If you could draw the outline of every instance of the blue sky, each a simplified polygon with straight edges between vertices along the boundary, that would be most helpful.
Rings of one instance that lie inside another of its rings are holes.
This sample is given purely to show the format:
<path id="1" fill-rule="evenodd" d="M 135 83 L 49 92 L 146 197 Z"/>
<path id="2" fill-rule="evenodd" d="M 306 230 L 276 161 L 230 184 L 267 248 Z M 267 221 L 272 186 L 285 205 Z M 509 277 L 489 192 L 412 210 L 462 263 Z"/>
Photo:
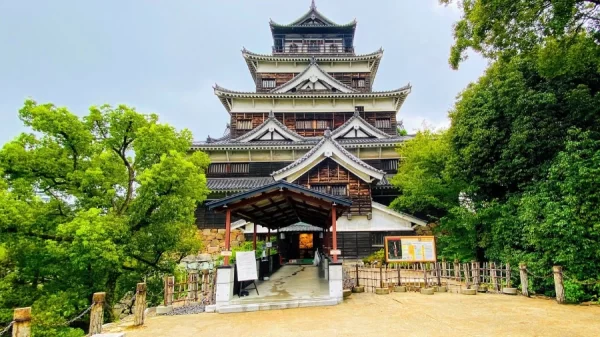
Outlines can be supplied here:
<path id="1" fill-rule="evenodd" d="M 26 97 L 67 107 L 77 115 L 85 115 L 90 105 L 125 103 L 136 107 L 138 111 L 158 113 L 161 121 L 192 130 L 195 140 L 204 140 L 209 134 L 214 137 L 222 135 L 229 116 L 211 89 L 214 84 L 237 90 L 253 90 L 253 81 L 241 54 L 242 46 L 257 53 L 268 53 L 273 45 L 268 24 L 270 18 L 281 23 L 288 23 L 306 12 L 311 0 L 239 0 L 219 1 L 191 0 L 145 1 L 140 0 L 68 1 L 0 0 L 0 143 L 6 142 L 25 130 L 16 113 Z M 487 64 L 479 55 L 473 55 L 456 71 L 451 70 L 447 61 L 452 39 L 452 25 L 461 16 L 457 8 L 439 6 L 436 0 L 316 0 L 318 10 L 340 24 L 356 18 L 358 22 L 355 43 L 357 53 L 369 53 L 383 46 L 385 52 L 374 86 L 375 91 L 394 89 L 411 82 L 413 89 L 398 115 L 410 133 L 419 128 L 424 122 L 437 127 L 448 126 L 447 113 L 461 89 L 481 75 Z"/>

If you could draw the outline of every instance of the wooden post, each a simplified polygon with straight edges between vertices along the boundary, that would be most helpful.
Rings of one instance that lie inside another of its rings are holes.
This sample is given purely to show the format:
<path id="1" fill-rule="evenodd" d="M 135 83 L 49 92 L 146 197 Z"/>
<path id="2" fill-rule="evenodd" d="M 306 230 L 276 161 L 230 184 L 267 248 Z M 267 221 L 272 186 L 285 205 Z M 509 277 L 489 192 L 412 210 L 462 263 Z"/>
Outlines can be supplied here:
<path id="1" fill-rule="evenodd" d="M 332 232 L 332 242 L 333 250 L 337 250 L 337 226 L 336 221 L 337 223 L 336 208 L 336 204 L 334 203 L 333 202 L 331 212 Z M 335 264 L 338 260 L 338 255 L 336 254 L 334 255 L 333 256 L 333 261 Z"/>
<path id="2" fill-rule="evenodd" d="M 355 266 L 356 274 L 356 285 L 358 288 L 359 284 L 359 269 L 358 262 Z"/>
<path id="3" fill-rule="evenodd" d="M 523 295 L 527 297 L 529 296 L 528 289 L 528 282 L 527 267 L 525 263 L 521 263 L 519 266 L 520 274 L 520 279 L 522 291 L 521 289 L 522 296 Z"/>
<path id="4" fill-rule="evenodd" d="M 424 278 L 424 288 L 428 288 L 428 282 L 427 273 L 427 269 L 426 265 L 422 265 Z"/>
<path id="5" fill-rule="evenodd" d="M 494 291 L 498 291 L 498 282 L 496 270 L 495 262 L 491 262 L 490 267 L 490 271 L 492 284 Z"/>
<path id="6" fill-rule="evenodd" d="M 380 288 L 383 288 L 383 265 L 380 264 Z"/>
<path id="7" fill-rule="evenodd" d="M 478 290 L 479 286 L 480 265 L 479 262 L 475 261 L 472 261 L 472 272 L 471 270 L 473 280 L 473 284 L 475 289 Z"/>
<path id="8" fill-rule="evenodd" d="M 226 217 L 225 226 L 226 224 L 225 233 L 225 249 L 226 251 L 230 251 L 230 245 L 231 225 L 231 212 L 228 208 L 226 211 Z M 225 256 L 224 259 L 224 265 L 227 266 L 229 265 L 229 260 L 230 260 L 229 256 Z"/>
<path id="9" fill-rule="evenodd" d="M 92 306 L 90 313 L 89 335 L 99 334 L 102 333 L 103 317 L 103 307 L 105 299 L 105 292 L 101 292 L 97 293 L 93 293 Z"/>
<path id="10" fill-rule="evenodd" d="M 147 288 L 146 283 L 138 283 L 136 289 L 135 303 L 134 314 L 134 326 L 139 326 L 144 324 L 145 315 L 144 315 L 146 308 L 146 298 Z"/>
<path id="11" fill-rule="evenodd" d="M 554 278 L 555 285 L 556 299 L 559 304 L 561 304 L 565 303 L 565 297 L 563 281 L 562 266 L 553 266 L 553 270 Z"/>
<path id="12" fill-rule="evenodd" d="M 439 262 L 436 262 L 435 265 L 436 269 L 437 283 L 438 286 L 441 286 L 441 267 Z"/>
<path id="13" fill-rule="evenodd" d="M 511 272 L 509 263 L 506 263 L 506 288 L 511 288 Z"/>
<path id="14" fill-rule="evenodd" d="M 456 282 L 460 282 L 460 266 L 459 261 L 460 260 L 456 259 L 454 261 L 454 277 Z"/>
<path id="15" fill-rule="evenodd" d="M 166 301 L 165 305 L 172 305 L 174 300 L 175 276 L 168 276 L 167 278 L 166 297 Z"/>
<path id="16" fill-rule="evenodd" d="M 257 234 L 257 225 L 255 222 L 253 225 L 253 250 L 256 251 Z"/>
<path id="17" fill-rule="evenodd" d="M 470 289 L 470 285 L 469 268 L 469 263 L 464 263 L 463 266 L 465 278 L 465 285 L 467 289 Z"/>
<path id="18" fill-rule="evenodd" d="M 401 286 L 402 285 L 401 276 L 401 270 L 400 265 L 397 265 L 398 281 L 398 286 Z"/>
<path id="19" fill-rule="evenodd" d="M 24 308 L 20 308 L 14 309 L 13 316 L 14 323 L 12 327 L 12 337 L 31 337 L 31 307 L 26 307 Z"/>

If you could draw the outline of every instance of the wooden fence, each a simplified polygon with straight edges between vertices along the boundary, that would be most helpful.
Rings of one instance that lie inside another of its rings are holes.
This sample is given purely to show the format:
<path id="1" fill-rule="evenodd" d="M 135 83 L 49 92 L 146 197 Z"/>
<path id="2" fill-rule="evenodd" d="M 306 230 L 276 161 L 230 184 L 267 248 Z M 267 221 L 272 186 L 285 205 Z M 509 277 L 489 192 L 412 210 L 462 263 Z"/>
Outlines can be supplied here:
<path id="1" fill-rule="evenodd" d="M 63 323 L 55 326 L 68 326 L 72 323 L 82 318 L 89 313 L 89 329 L 88 336 L 93 336 L 102 333 L 102 327 L 104 320 L 105 292 L 93 293 L 92 304 L 75 317 Z M 31 307 L 19 308 L 14 309 L 13 320 L 10 324 L 0 331 L 0 337 L 12 330 L 12 337 L 31 337 L 31 324 L 32 318 L 31 311 Z M 134 315 L 134 326 L 144 325 L 146 305 L 146 296 L 147 290 L 146 283 L 138 283 L 136 289 Z"/>
<path id="2" fill-rule="evenodd" d="M 208 269 L 198 272 L 192 272 L 186 273 L 177 277 L 173 276 L 166 276 L 164 282 L 164 305 L 184 306 L 194 303 L 200 303 L 204 305 L 214 304 L 215 295 L 216 269 Z"/>
<path id="3" fill-rule="evenodd" d="M 352 279 L 352 282 L 344 283 L 364 287 L 365 291 L 375 293 L 377 288 L 386 288 L 394 285 L 405 286 L 407 291 L 418 291 L 423 288 L 445 287 L 448 292 L 460 293 L 464 289 L 474 289 L 481 292 L 498 293 L 515 293 L 517 287 L 521 287 L 521 293 L 525 296 L 529 296 L 529 287 L 527 266 L 523 264 L 519 265 L 518 269 L 504 263 L 490 262 L 481 263 L 476 261 L 465 263 L 443 261 L 432 263 L 405 263 L 382 265 L 344 264 L 344 277 Z M 565 302 L 561 267 L 555 266 L 548 277 L 554 276 L 557 300 L 560 304 Z M 521 281 L 515 285 L 515 280 Z"/>

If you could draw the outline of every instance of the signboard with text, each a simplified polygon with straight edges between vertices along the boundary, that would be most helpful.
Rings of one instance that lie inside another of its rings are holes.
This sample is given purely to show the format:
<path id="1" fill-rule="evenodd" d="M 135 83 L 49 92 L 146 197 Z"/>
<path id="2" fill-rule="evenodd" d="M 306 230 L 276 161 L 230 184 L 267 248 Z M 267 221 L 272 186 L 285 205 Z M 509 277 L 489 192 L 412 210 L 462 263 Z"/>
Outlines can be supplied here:
<path id="1" fill-rule="evenodd" d="M 435 236 L 385 236 L 385 254 L 386 262 L 437 262 L 436 257 Z"/>
<path id="2" fill-rule="evenodd" d="M 258 275 L 256 262 L 255 251 L 251 251 L 247 252 L 236 252 L 236 260 L 238 281 L 253 281 L 258 279 Z"/>

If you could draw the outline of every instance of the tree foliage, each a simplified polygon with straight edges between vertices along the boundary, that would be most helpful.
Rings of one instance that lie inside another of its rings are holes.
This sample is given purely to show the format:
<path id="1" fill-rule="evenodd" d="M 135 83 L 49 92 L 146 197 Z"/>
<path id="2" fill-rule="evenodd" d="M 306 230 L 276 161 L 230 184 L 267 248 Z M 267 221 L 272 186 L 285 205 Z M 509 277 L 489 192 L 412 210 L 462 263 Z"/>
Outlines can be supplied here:
<path id="1" fill-rule="evenodd" d="M 82 333 L 59 325 L 89 306 L 92 292 L 106 291 L 109 304 L 113 304 L 148 274 L 157 271 L 170 271 L 181 258 L 200 249 L 194 225 L 194 211 L 197 204 L 205 199 L 208 193 L 204 171 L 210 163 L 206 154 L 198 152 L 188 155 L 192 135 L 188 130 L 177 131 L 171 126 L 159 123 L 156 115 L 144 115 L 127 106 L 112 107 L 107 105 L 91 108 L 87 116 L 80 118 L 64 108 L 27 100 L 19 113 L 20 120 L 34 132 L 22 134 L 0 150 L 0 170 L 3 178 L 0 182 L 0 247 L 4 247 L 4 257 L 0 262 L 0 322 L 9 322 L 12 308 L 33 305 L 34 329 L 37 336 L 78 335 Z"/>
<path id="2" fill-rule="evenodd" d="M 454 31 L 455 42 L 451 49 L 449 61 L 452 67 L 456 69 L 461 61 L 466 59 L 468 48 L 481 52 L 486 56 L 495 59 L 501 55 L 510 57 L 520 53 L 528 51 L 546 42 L 547 37 L 552 37 L 563 45 L 570 45 L 570 37 L 584 31 L 593 34 L 597 33 L 600 26 L 600 1 L 595 0 L 463 0 L 459 2 L 455 0 L 438 0 L 443 4 L 458 2 L 463 11 L 463 17 L 455 24 Z"/>

